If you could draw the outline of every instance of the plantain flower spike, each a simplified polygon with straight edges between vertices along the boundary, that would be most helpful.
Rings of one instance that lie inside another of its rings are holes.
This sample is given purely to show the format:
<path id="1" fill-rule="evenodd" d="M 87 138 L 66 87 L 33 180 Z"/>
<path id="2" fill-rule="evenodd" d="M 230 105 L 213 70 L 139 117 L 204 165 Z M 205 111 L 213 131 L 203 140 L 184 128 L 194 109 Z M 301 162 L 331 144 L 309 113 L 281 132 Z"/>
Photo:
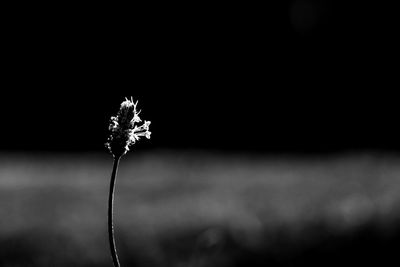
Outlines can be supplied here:
<path id="1" fill-rule="evenodd" d="M 122 102 L 119 110 L 116 116 L 112 116 L 110 122 L 109 129 L 110 135 L 106 144 L 106 146 L 114 157 L 120 157 L 124 155 L 128 151 L 130 146 L 134 144 L 143 136 L 150 140 L 151 131 L 150 133 L 149 129 L 150 121 L 146 121 L 141 125 L 136 125 L 142 121 L 139 116 L 141 110 L 137 111 L 137 103 L 139 102 L 134 103 L 132 97 L 129 99 L 125 98 L 125 101 Z"/>

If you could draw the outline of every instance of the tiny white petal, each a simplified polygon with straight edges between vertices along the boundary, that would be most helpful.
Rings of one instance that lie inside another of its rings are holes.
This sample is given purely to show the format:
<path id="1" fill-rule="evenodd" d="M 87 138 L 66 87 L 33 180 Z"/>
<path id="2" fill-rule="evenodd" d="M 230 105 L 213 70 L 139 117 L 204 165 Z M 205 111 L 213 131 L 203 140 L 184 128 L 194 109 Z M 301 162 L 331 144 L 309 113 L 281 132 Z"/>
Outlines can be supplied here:
<path id="1" fill-rule="evenodd" d="M 145 136 L 147 139 L 150 139 L 151 132 L 150 131 L 146 131 Z"/>

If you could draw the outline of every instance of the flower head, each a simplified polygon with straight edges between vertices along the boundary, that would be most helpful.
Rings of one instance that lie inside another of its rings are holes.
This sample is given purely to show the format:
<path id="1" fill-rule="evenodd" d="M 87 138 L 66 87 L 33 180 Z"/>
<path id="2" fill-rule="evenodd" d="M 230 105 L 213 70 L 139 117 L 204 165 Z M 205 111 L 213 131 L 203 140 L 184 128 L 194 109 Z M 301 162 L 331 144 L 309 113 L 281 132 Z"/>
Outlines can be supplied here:
<path id="1" fill-rule="evenodd" d="M 122 102 L 119 110 L 116 116 L 112 116 L 110 122 L 109 127 L 110 135 L 106 144 L 106 146 L 113 155 L 115 157 L 119 157 L 123 155 L 128 151 L 130 146 L 140 139 L 140 137 L 144 136 L 149 139 L 150 139 L 151 132 L 149 130 L 150 121 L 145 121 L 141 126 L 135 125 L 142 121 L 139 116 L 140 112 L 136 108 L 138 102 L 134 103 L 132 97 L 130 100 L 125 97 L 125 101 Z"/>

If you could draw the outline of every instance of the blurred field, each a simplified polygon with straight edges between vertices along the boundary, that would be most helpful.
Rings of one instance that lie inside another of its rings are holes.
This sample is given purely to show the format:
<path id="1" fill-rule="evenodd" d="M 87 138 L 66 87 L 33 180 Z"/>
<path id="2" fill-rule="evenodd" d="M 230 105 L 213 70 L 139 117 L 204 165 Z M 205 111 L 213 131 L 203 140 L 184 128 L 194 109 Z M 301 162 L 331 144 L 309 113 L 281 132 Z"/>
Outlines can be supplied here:
<path id="1" fill-rule="evenodd" d="M 400 161 L 397 157 L 368 154 L 306 159 L 292 157 L 270 158 L 260 156 L 228 155 L 194 152 L 159 151 L 150 153 L 131 153 L 122 159 L 117 182 L 115 205 L 115 226 L 117 245 L 122 266 L 208 267 L 261 266 L 329 266 L 370 263 L 385 266 L 385 262 L 399 261 L 396 256 L 399 245 L 400 185 Z M 112 266 L 108 248 L 106 222 L 108 189 L 112 163 L 111 156 L 104 154 L 62 154 L 30 155 L 2 153 L 0 157 L 0 267 L 41 266 Z"/>

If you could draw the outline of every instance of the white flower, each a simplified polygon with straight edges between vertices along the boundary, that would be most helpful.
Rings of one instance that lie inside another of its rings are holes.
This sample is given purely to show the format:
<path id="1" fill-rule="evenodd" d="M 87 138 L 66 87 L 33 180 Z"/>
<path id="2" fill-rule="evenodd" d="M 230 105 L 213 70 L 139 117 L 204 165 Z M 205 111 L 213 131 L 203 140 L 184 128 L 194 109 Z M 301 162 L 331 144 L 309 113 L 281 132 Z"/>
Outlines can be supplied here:
<path id="1" fill-rule="evenodd" d="M 147 131 L 145 137 L 148 139 L 150 139 L 151 132 L 149 131 Z"/>
<path id="2" fill-rule="evenodd" d="M 106 144 L 111 153 L 116 157 L 120 157 L 126 153 L 131 145 L 138 141 L 141 136 L 145 136 L 146 138 L 150 139 L 151 132 L 149 130 L 150 121 L 146 121 L 140 126 L 134 125 L 142 121 L 139 116 L 140 111 L 135 110 L 138 102 L 134 103 L 132 97 L 130 100 L 125 97 L 125 101 L 122 102 L 119 110 L 116 116 L 112 116 L 109 127 L 110 135 Z"/>
<path id="3" fill-rule="evenodd" d="M 141 122 L 141 120 L 139 116 L 138 117 L 138 113 L 135 113 L 135 114 L 132 120 L 134 121 L 132 122 L 137 122 L 135 123 L 140 122 Z"/>
<path id="4" fill-rule="evenodd" d="M 149 126 L 151 123 L 151 121 L 144 121 L 144 122 L 143 126 L 146 131 L 149 130 Z"/>

